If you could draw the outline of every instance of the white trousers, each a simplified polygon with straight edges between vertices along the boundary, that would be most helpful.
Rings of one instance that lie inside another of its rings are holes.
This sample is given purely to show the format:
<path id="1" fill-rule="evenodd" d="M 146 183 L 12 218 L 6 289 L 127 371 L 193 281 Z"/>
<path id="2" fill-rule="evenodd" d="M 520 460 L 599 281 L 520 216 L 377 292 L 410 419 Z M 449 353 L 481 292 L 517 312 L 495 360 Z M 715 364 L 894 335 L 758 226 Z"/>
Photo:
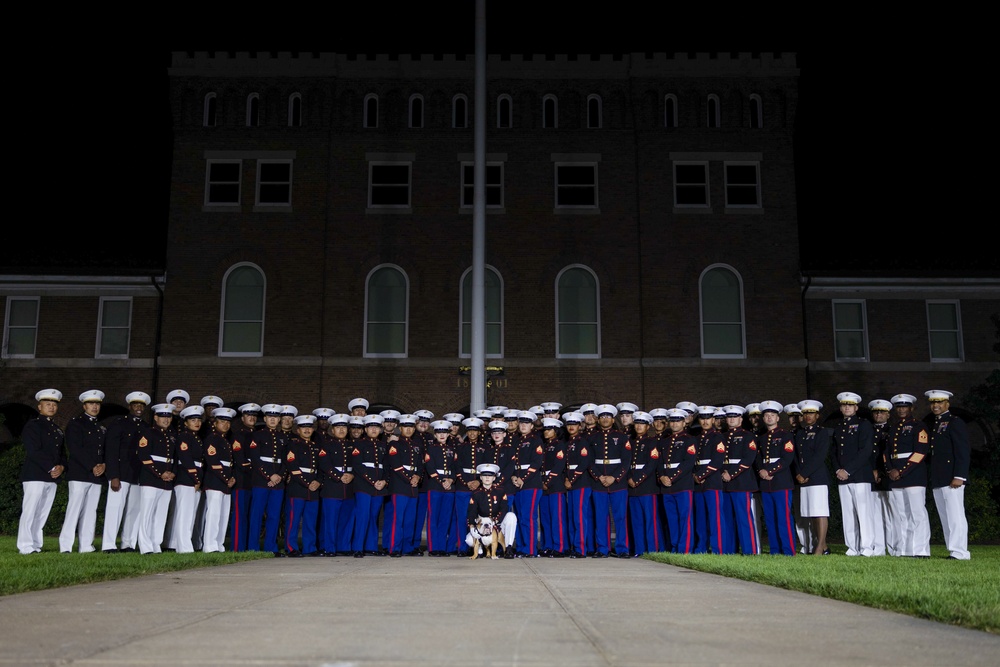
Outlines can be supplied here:
<path id="1" fill-rule="evenodd" d="M 874 529 L 872 517 L 873 500 L 871 487 L 870 483 L 839 484 L 839 493 L 842 507 L 844 536 L 847 547 L 846 556 L 854 556 L 858 555 L 869 556 L 873 555 L 872 545 L 874 541 Z"/>
<path id="2" fill-rule="evenodd" d="M 926 507 L 926 489 L 922 486 L 917 487 L 895 488 L 889 491 L 892 518 L 891 522 L 892 532 L 891 545 L 895 556 L 930 556 L 930 525 Z"/>
<path id="3" fill-rule="evenodd" d="M 964 504 L 964 495 L 965 485 L 957 488 L 947 487 L 933 488 L 933 495 L 942 526 L 946 546 L 951 556 L 960 560 L 969 560 L 971 556 L 968 547 L 968 526 Z"/>
<path id="4" fill-rule="evenodd" d="M 116 540 L 121 527 L 121 548 L 135 548 L 137 544 L 140 510 L 140 495 L 138 486 L 125 482 L 120 482 L 120 489 L 116 492 L 109 487 L 106 501 L 102 545 L 102 550 L 112 550 L 116 548 Z M 121 524 L 124 516 L 124 526 Z"/>
<path id="5" fill-rule="evenodd" d="M 801 506 L 802 496 L 801 491 L 798 487 L 794 492 L 793 496 L 794 516 L 795 529 L 800 547 L 800 553 L 807 554 L 811 554 L 816 547 L 817 537 L 812 529 L 811 517 L 803 517 L 801 511 Z"/>
<path id="6" fill-rule="evenodd" d="M 54 500 L 57 486 L 55 482 L 30 481 L 22 483 L 24 493 L 16 545 L 21 555 L 41 551 L 43 542 L 43 529 L 46 522 Z"/>
<path id="7" fill-rule="evenodd" d="M 101 490 L 101 484 L 79 481 L 68 481 L 69 491 L 67 507 L 59 539 L 60 551 L 65 553 L 71 552 L 77 532 L 79 536 L 79 553 L 89 553 L 95 550 L 93 545 L 96 525 L 96 514 L 99 502 Z"/>
<path id="8" fill-rule="evenodd" d="M 140 508 L 138 543 L 140 552 L 144 554 L 151 553 L 160 553 L 172 491 L 149 486 L 139 486 Z"/>
<path id="9" fill-rule="evenodd" d="M 506 548 L 513 548 L 516 534 L 517 520 L 516 515 L 512 512 L 508 512 L 503 518 L 500 524 L 500 530 L 504 537 Z M 467 535 L 466 540 L 466 545 L 473 547 L 476 539 L 470 531 Z"/>
<path id="10" fill-rule="evenodd" d="M 192 538 L 199 494 L 194 487 L 180 485 L 174 487 L 174 514 L 171 532 L 170 545 L 179 553 L 194 553 Z"/>
<path id="11" fill-rule="evenodd" d="M 872 548 L 875 556 L 891 555 L 895 555 L 896 549 L 892 537 L 892 519 L 889 496 L 889 491 L 885 490 L 873 491 L 873 503 L 872 514 L 874 534 Z"/>
<path id="12" fill-rule="evenodd" d="M 220 491 L 210 489 L 204 492 L 204 530 L 202 540 L 202 548 L 205 553 L 225 551 L 224 545 L 227 534 L 230 513 L 231 495 Z"/>

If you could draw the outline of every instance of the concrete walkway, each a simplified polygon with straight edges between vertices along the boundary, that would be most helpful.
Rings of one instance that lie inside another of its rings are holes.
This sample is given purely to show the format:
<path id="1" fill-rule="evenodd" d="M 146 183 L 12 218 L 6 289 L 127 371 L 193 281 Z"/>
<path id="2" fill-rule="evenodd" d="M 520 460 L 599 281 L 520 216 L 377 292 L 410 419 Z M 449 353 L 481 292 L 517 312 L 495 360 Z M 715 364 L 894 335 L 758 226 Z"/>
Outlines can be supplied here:
<path id="1" fill-rule="evenodd" d="M 0 598 L 0 665 L 190 665 L 415 666 L 570 665 L 574 666 L 698 664 L 781 665 L 996 665 L 1000 659 L 1000 637 L 798 593 L 639 560 L 484 560 L 368 557 L 264 560 Z"/>

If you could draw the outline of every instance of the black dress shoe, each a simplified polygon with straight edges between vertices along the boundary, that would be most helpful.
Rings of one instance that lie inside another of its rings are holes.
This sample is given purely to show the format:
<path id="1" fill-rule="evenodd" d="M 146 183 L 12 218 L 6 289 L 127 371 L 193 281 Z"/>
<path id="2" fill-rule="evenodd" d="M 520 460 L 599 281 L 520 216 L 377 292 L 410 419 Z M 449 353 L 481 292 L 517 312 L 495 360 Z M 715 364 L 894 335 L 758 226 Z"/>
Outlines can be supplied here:
<path id="1" fill-rule="evenodd" d="M 321 553 L 322 558 L 323 557 L 330 558 L 337 557 L 339 553 L 330 551 L 326 551 Z"/>
<path id="2" fill-rule="evenodd" d="M 575 559 L 579 559 L 584 558 L 586 557 L 582 554 L 578 552 L 573 551 L 568 554 L 568 558 Z"/>
<path id="3" fill-rule="evenodd" d="M 631 558 L 631 555 L 627 552 L 615 552 L 614 557 L 621 559 L 627 559 Z"/>
<path id="4" fill-rule="evenodd" d="M 381 557 L 387 555 L 384 552 L 377 550 L 373 551 L 365 551 L 365 555 L 373 556 L 377 557 Z"/>
<path id="5" fill-rule="evenodd" d="M 506 549 L 504 552 L 503 558 L 506 559 L 512 559 L 516 557 L 516 553 L 514 549 L 512 548 L 510 549 Z"/>
<path id="6" fill-rule="evenodd" d="M 277 552 L 272 552 L 272 555 L 276 558 L 281 558 L 286 557 L 286 554 L 280 551 L 275 551 Z"/>
<path id="7" fill-rule="evenodd" d="M 423 552 L 418 549 L 410 552 L 408 552 L 402 555 L 409 557 L 421 557 L 423 556 Z"/>
<path id="8" fill-rule="evenodd" d="M 403 554 L 400 552 L 393 552 L 388 555 L 392 558 L 398 558 L 402 557 Z"/>
<path id="9" fill-rule="evenodd" d="M 322 554 L 318 551 L 315 551 L 303 554 L 306 557 L 318 557 Z"/>
<path id="10" fill-rule="evenodd" d="M 602 553 L 598 551 L 593 553 L 591 557 L 591 558 L 598 559 L 603 558 L 607 558 L 610 556 L 607 554 Z"/>
<path id="11" fill-rule="evenodd" d="M 366 554 L 362 551 L 357 551 L 352 555 L 356 558 L 363 558 Z"/>
<path id="12" fill-rule="evenodd" d="M 830 549 L 826 548 L 822 553 L 822 555 L 830 555 L 831 553 Z"/>
<path id="13" fill-rule="evenodd" d="M 300 551 L 292 551 L 287 553 L 287 557 L 294 558 L 299 558 L 304 556 L 304 554 Z"/>

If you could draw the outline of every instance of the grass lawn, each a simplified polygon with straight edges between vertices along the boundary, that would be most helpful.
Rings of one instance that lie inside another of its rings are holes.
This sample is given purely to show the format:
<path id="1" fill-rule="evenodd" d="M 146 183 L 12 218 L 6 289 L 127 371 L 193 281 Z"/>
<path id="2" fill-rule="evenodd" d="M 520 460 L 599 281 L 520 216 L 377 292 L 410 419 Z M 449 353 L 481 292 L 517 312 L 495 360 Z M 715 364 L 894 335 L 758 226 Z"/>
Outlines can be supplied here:
<path id="1" fill-rule="evenodd" d="M 85 583 L 90 583 L 164 572 L 227 564 L 272 557 L 269 553 L 255 552 L 227 553 L 201 553 L 185 554 L 167 553 L 143 556 L 137 553 L 119 553 L 105 554 L 101 552 L 60 554 L 57 537 L 45 537 L 42 554 L 20 555 L 16 547 L 16 538 L 12 536 L 0 536 L 0 595 L 5 595 Z M 100 550 L 100 539 L 95 543 Z"/>
<path id="2" fill-rule="evenodd" d="M 667 554 L 660 553 L 644 556 L 650 560 L 845 601 L 941 622 L 1000 634 L 1000 546 L 971 546 L 972 559 L 968 561 L 947 560 L 948 553 L 942 546 L 932 547 L 931 559 L 880 557 L 876 558 L 846 557 L 844 545 L 831 545 L 832 556 L 759 557 Z"/>

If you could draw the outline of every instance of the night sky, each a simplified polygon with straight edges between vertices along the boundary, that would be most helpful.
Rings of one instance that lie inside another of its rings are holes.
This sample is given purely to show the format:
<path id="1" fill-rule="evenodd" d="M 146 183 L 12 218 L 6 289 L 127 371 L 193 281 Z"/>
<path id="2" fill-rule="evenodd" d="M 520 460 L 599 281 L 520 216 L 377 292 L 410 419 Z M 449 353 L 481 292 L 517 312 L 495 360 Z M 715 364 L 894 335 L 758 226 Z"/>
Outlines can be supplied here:
<path id="1" fill-rule="evenodd" d="M 578 3 L 493 2 L 488 15 L 488 49 L 491 53 L 740 52 L 797 52 L 801 76 L 796 135 L 797 183 L 804 269 L 998 269 L 992 242 L 971 238 L 972 230 L 984 224 L 980 216 L 944 200 L 940 194 L 966 181 L 955 174 L 959 167 L 932 160 L 952 133 L 931 131 L 936 142 L 928 142 L 926 86 L 932 56 L 858 32 L 824 24 L 824 31 L 776 25 L 796 22 L 793 17 L 732 16 L 720 27 L 718 14 L 665 10 L 661 13 L 610 17 L 605 12 L 589 14 Z M 75 35 L 66 51 L 67 73 L 60 86 L 44 86 L 38 127 L 49 128 L 52 145 L 69 150 L 61 161 L 40 158 L 34 171 L 58 177 L 47 186 L 36 181 L 45 218 L 59 224 L 45 227 L 7 214 L 0 271 L 36 271 L 68 264 L 98 272 L 110 263 L 135 269 L 162 267 L 168 211 L 171 145 L 166 72 L 171 51 L 329 51 L 349 53 L 474 53 L 474 3 L 470 0 L 450 0 L 417 6 L 371 3 L 350 11 L 338 2 L 335 17 L 304 16 L 283 20 L 264 17 L 248 31 L 224 21 L 165 18 L 154 33 L 138 30 L 99 41 L 91 35 Z M 538 8 L 551 5 L 572 10 L 572 16 L 538 15 Z M 941 109 L 936 120 L 944 127 L 956 123 Z M 967 207 L 976 200 L 969 195 L 958 200 Z M 16 247 L 31 247 L 31 252 L 9 252 Z"/>

